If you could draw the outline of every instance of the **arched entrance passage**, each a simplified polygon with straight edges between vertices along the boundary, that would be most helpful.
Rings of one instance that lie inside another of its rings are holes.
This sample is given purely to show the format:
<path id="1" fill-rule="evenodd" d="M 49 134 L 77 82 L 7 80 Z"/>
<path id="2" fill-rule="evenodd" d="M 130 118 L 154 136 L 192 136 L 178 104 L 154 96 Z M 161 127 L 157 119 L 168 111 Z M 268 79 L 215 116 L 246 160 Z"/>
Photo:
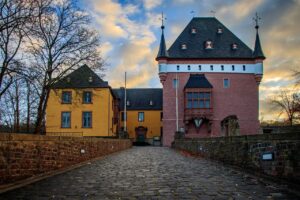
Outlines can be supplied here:
<path id="1" fill-rule="evenodd" d="M 145 143 L 147 138 L 147 128 L 142 126 L 137 127 L 135 128 L 136 136 L 136 142 L 143 143 Z"/>
<path id="2" fill-rule="evenodd" d="M 229 116 L 228 116 L 221 121 L 221 127 L 222 135 L 227 136 L 234 136 L 239 135 L 239 126 L 238 119 L 236 115 L 231 115 Z"/>

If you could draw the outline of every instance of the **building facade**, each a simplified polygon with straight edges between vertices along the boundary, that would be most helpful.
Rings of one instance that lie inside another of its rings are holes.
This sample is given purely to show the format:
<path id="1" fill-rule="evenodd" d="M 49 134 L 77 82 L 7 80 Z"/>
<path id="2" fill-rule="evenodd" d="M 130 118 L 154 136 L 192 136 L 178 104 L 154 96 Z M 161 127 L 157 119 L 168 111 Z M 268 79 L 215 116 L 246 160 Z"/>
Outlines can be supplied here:
<path id="1" fill-rule="evenodd" d="M 163 145 L 170 146 L 173 140 L 176 131 L 184 132 L 185 137 L 210 137 L 236 135 L 257 134 L 259 129 L 259 85 L 263 75 L 263 61 L 265 58 L 260 43 L 258 31 L 258 25 L 255 27 L 257 31 L 254 50 L 252 50 L 219 21 L 213 17 L 211 18 L 193 18 L 178 37 L 168 50 L 166 49 L 163 24 L 159 51 L 156 59 L 159 66 L 159 77 L 163 87 Z"/>
<path id="2" fill-rule="evenodd" d="M 145 142 L 151 144 L 161 141 L 162 133 L 162 89 L 156 88 L 134 88 L 126 89 L 126 114 L 124 109 L 125 105 L 125 88 L 118 89 L 114 89 L 115 96 L 117 96 L 119 100 L 119 123 L 120 131 L 124 131 L 126 125 L 126 130 L 130 139 L 135 142 Z"/>
<path id="3" fill-rule="evenodd" d="M 103 137 L 110 136 L 108 137 L 115 136 L 117 131 L 117 114 L 114 110 L 116 105 L 116 99 L 109 85 L 94 73 L 88 66 L 84 65 L 59 81 L 52 87 L 49 98 L 46 111 L 46 135 L 53 135 L 76 136 L 99 136 Z"/>

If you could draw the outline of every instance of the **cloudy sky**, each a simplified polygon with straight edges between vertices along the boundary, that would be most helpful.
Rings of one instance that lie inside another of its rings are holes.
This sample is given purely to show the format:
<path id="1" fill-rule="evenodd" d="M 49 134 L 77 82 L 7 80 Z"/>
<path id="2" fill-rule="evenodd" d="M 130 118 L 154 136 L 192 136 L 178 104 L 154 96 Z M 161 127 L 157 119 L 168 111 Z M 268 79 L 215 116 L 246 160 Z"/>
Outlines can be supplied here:
<path id="1" fill-rule="evenodd" d="M 260 86 L 260 111 L 261 117 L 265 120 L 274 119 L 278 117 L 277 111 L 270 106 L 268 99 L 274 96 L 282 89 L 294 89 L 294 78 L 291 71 L 300 67 L 300 28 L 299 24 L 300 16 L 300 0 L 118 0 L 79 0 L 79 5 L 91 14 L 95 28 L 100 31 L 102 44 L 101 50 L 103 56 L 108 64 L 105 78 L 113 88 L 123 86 L 124 72 L 127 71 L 129 87 L 161 87 L 158 76 L 157 64 L 155 60 L 158 49 L 159 41 L 161 32 L 160 27 L 161 23 L 159 19 L 163 10 L 167 19 L 165 23 L 166 29 L 165 33 L 167 48 L 171 45 L 184 28 L 193 17 L 202 17 L 213 16 L 211 10 L 216 11 L 215 16 L 226 26 L 251 48 L 253 49 L 254 45 L 255 34 L 254 23 L 252 19 L 257 11 L 262 19 L 260 22 L 260 34 L 262 46 L 265 54 L 267 58 L 264 63 L 265 74 L 262 82 Z M 194 14 L 190 12 L 194 10 Z"/>

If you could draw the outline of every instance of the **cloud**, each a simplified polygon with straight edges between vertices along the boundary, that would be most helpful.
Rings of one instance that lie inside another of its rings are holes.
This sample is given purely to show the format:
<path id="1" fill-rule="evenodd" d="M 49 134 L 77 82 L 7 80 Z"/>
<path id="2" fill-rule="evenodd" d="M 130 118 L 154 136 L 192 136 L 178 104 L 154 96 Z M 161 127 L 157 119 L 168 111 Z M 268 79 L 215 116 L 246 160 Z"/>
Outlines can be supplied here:
<path id="1" fill-rule="evenodd" d="M 162 4 L 162 0 L 143 0 L 144 6 L 144 7 L 146 10 L 150 10 Z"/>

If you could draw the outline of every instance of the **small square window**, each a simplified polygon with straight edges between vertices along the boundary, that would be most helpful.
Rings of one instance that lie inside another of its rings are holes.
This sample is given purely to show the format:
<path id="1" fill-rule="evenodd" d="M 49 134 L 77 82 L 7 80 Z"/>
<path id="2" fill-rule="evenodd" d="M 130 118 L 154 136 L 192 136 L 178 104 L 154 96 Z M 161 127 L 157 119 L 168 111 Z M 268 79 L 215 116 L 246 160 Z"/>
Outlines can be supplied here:
<path id="1" fill-rule="evenodd" d="M 223 29 L 222 28 L 218 28 L 217 31 L 218 34 L 222 34 L 223 33 Z"/>
<path id="2" fill-rule="evenodd" d="M 130 106 L 130 101 L 128 100 L 127 99 L 126 106 Z"/>
<path id="3" fill-rule="evenodd" d="M 186 44 L 182 44 L 181 47 L 182 51 L 183 50 L 187 49 L 187 45 Z"/>
<path id="4" fill-rule="evenodd" d="M 199 67 L 199 71 L 201 71 L 201 65 L 197 66 Z"/>
<path id="5" fill-rule="evenodd" d="M 63 104 L 71 104 L 72 100 L 72 92 L 70 91 L 63 91 L 62 94 L 62 98 L 61 96 L 62 100 L 61 98 Z"/>
<path id="6" fill-rule="evenodd" d="M 180 69 L 180 66 L 178 64 L 177 66 L 177 71 L 181 70 Z"/>
<path id="7" fill-rule="evenodd" d="M 88 91 L 84 91 L 83 94 L 83 103 L 86 104 L 92 103 L 92 92 Z"/>
<path id="8" fill-rule="evenodd" d="M 236 66 L 232 65 L 232 71 L 235 71 L 235 67 Z"/>
<path id="9" fill-rule="evenodd" d="M 187 70 L 191 70 L 191 68 L 189 64 L 187 68 L 189 69 Z"/>
<path id="10" fill-rule="evenodd" d="M 246 67 L 247 66 L 243 65 L 243 71 L 246 71 Z"/>
<path id="11" fill-rule="evenodd" d="M 224 71 L 224 65 L 221 65 L 221 70 Z"/>
<path id="12" fill-rule="evenodd" d="M 232 44 L 232 49 L 234 50 L 238 49 L 238 45 L 235 43 Z"/>
<path id="13" fill-rule="evenodd" d="M 138 112 L 138 122 L 144 122 L 144 112 Z"/>
<path id="14" fill-rule="evenodd" d="M 209 40 L 205 42 L 205 48 L 208 49 L 212 49 L 213 47 L 213 42 Z"/>
<path id="15" fill-rule="evenodd" d="M 230 87 L 230 83 L 229 79 L 225 79 L 224 78 L 223 83 L 224 88 L 229 88 Z"/>
<path id="16" fill-rule="evenodd" d="M 197 32 L 196 28 L 192 28 L 191 31 L 192 34 L 196 34 Z"/>
<path id="17" fill-rule="evenodd" d="M 213 65 L 210 66 L 211 71 L 213 71 Z"/>

